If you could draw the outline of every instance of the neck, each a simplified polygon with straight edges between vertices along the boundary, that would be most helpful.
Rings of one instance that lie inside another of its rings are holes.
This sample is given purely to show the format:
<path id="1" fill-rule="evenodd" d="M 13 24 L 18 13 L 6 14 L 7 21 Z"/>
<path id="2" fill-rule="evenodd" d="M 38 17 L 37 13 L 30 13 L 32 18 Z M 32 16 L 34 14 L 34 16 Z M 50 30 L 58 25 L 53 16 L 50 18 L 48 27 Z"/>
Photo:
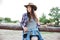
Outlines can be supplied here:
<path id="1" fill-rule="evenodd" d="M 32 14 L 30 11 L 30 16 Z"/>

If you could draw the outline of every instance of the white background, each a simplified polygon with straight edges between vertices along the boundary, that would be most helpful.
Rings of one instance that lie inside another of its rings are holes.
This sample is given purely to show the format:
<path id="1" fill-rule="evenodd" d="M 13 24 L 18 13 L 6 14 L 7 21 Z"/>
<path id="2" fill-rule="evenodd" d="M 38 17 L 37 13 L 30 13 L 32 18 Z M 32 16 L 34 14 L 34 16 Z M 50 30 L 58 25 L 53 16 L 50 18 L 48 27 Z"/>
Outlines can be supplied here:
<path id="1" fill-rule="evenodd" d="M 23 14 L 26 12 L 26 8 L 23 6 L 29 3 L 30 2 L 34 3 L 38 8 L 36 12 L 38 17 L 38 18 L 42 16 L 43 12 L 47 17 L 48 18 L 49 18 L 48 13 L 49 13 L 51 8 L 54 7 L 60 7 L 60 0 L 0 0 L 0 17 L 8 17 L 12 19 L 13 20 L 17 20 L 21 21 L 22 15 Z"/>

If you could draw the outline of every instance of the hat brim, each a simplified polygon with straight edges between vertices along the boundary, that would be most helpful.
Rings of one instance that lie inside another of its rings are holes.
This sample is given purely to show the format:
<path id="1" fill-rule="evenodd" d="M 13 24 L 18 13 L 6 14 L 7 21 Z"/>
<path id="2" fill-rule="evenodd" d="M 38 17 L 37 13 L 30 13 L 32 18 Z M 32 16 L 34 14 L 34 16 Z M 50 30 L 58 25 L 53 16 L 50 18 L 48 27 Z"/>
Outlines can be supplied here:
<path id="1" fill-rule="evenodd" d="M 31 6 L 36 12 L 37 8 L 35 5 L 23 5 L 27 8 L 29 6 Z"/>

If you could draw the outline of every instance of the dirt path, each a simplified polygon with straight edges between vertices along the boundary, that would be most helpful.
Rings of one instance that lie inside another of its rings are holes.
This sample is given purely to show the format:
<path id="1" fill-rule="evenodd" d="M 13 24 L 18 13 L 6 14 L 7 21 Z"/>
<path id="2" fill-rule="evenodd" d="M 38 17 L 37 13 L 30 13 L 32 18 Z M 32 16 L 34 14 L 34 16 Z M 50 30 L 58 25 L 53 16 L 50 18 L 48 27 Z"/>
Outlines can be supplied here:
<path id="1" fill-rule="evenodd" d="M 22 40 L 22 31 L 18 31 L 8 30 L 1 30 L 0 28 L 0 40 Z M 42 35 L 44 39 L 45 40 L 60 40 L 60 33 L 51 33 L 47 32 L 49 33 L 43 32 L 42 31 Z"/>

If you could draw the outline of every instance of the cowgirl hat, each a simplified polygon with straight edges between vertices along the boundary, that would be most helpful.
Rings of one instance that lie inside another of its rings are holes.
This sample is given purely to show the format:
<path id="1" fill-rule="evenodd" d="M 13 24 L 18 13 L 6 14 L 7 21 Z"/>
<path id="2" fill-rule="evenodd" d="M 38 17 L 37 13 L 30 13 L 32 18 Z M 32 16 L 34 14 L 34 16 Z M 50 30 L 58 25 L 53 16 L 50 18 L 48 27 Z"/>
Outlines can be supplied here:
<path id="1" fill-rule="evenodd" d="M 37 8 L 36 5 L 35 5 L 32 3 L 28 3 L 28 5 L 23 5 L 27 8 L 29 6 L 31 6 L 36 12 Z"/>

